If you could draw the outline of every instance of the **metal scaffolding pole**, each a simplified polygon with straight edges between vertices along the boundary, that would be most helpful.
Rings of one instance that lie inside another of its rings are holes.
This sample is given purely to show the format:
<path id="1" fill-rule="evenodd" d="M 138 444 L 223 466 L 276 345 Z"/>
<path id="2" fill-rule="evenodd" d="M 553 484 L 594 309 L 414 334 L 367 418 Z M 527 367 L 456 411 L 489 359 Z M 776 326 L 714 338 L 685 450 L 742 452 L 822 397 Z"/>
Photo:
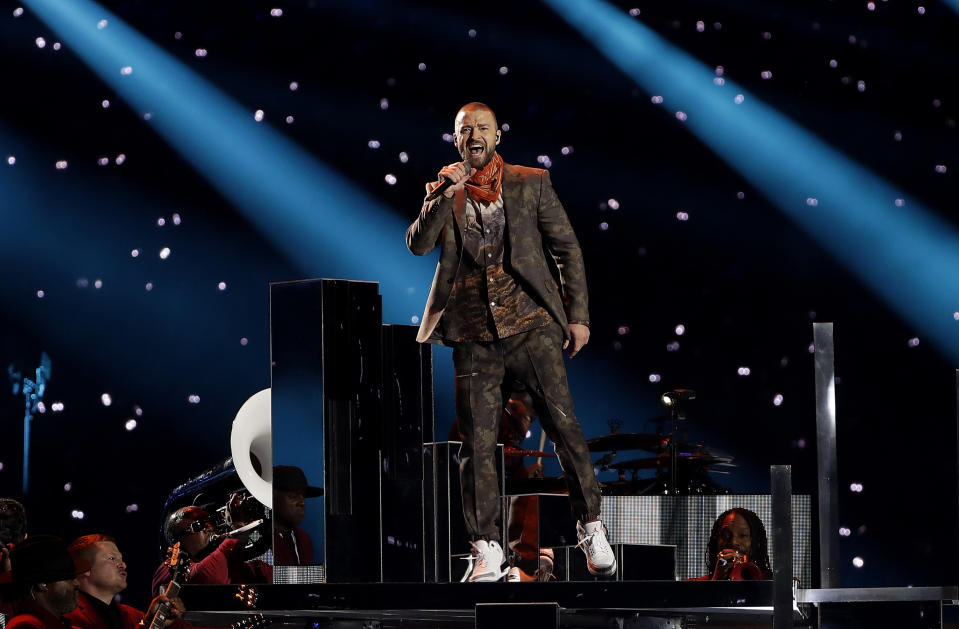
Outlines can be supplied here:
<path id="1" fill-rule="evenodd" d="M 840 583 L 838 548 L 838 495 L 835 374 L 834 365 L 833 323 L 814 323 L 816 415 L 817 423 L 818 483 L 820 588 L 837 588 Z"/>

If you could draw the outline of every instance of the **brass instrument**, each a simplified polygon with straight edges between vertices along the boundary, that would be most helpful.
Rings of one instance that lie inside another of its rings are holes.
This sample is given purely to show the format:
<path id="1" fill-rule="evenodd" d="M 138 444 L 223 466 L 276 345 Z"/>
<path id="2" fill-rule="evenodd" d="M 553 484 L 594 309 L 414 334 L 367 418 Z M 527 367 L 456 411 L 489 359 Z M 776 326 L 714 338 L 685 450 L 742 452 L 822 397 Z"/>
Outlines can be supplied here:
<path id="1" fill-rule="evenodd" d="M 729 580 L 761 580 L 764 578 L 761 570 L 755 563 L 748 561 L 748 556 L 739 552 L 734 549 L 727 548 L 720 551 L 717 555 L 717 561 L 715 573 L 731 564 L 732 566 L 729 572 Z"/>

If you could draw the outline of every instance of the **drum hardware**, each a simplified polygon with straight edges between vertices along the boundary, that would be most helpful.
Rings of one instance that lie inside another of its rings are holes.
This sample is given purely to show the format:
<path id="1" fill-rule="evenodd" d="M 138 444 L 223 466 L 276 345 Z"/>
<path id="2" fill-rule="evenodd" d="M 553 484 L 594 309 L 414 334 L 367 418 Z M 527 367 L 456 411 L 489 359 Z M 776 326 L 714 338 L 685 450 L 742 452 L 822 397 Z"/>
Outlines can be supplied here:
<path id="1" fill-rule="evenodd" d="M 729 493 L 729 491 L 715 484 L 707 477 L 705 473 L 731 474 L 717 467 L 736 467 L 731 455 L 708 447 L 704 444 L 687 441 L 685 433 L 679 431 L 679 422 L 686 419 L 686 405 L 696 398 L 696 392 L 689 389 L 678 389 L 663 394 L 661 399 L 669 414 L 654 421 L 661 423 L 669 422 L 669 429 L 661 428 L 655 433 L 618 433 L 622 421 L 610 420 L 611 433 L 586 440 L 589 452 L 606 452 L 593 465 L 601 470 L 616 469 L 620 476 L 616 482 L 600 483 L 605 492 L 628 495 L 660 494 L 664 495 Z M 654 453 L 654 456 L 613 463 L 618 452 L 624 450 L 643 450 Z M 640 479 L 639 470 L 656 470 L 656 475 L 651 479 Z"/>
<path id="2" fill-rule="evenodd" d="M 661 400 L 666 407 L 672 407 L 677 406 L 684 402 L 690 401 L 696 399 L 696 392 L 690 389 L 676 389 L 676 390 L 665 393 L 661 396 Z"/>
<path id="3" fill-rule="evenodd" d="M 610 464 L 608 467 L 619 470 L 628 470 L 637 471 L 643 469 L 661 469 L 672 464 L 673 455 L 664 453 L 656 456 L 625 461 Z M 707 466 L 715 464 L 729 464 L 728 459 L 718 459 L 707 453 L 683 453 L 675 454 L 676 465 L 701 466 Z"/>
<path id="4" fill-rule="evenodd" d="M 540 450 L 529 450 L 518 448 L 511 446 L 504 446 L 504 456 L 509 457 L 540 457 L 538 458 L 548 457 L 555 458 L 557 454 Z"/>
<path id="5" fill-rule="evenodd" d="M 679 445 L 675 438 L 677 433 L 678 422 L 686 419 L 685 410 L 685 402 L 695 399 L 695 394 L 682 395 L 679 389 L 671 394 L 664 394 L 661 400 L 670 411 L 670 442 L 668 446 L 669 462 L 669 477 L 668 494 L 678 494 L 677 473 L 679 449 Z"/>
<path id="6" fill-rule="evenodd" d="M 669 438 L 663 435 L 642 433 L 613 433 L 606 435 L 586 440 L 589 452 L 603 452 L 640 449 L 655 452 L 659 451 L 669 443 Z"/>

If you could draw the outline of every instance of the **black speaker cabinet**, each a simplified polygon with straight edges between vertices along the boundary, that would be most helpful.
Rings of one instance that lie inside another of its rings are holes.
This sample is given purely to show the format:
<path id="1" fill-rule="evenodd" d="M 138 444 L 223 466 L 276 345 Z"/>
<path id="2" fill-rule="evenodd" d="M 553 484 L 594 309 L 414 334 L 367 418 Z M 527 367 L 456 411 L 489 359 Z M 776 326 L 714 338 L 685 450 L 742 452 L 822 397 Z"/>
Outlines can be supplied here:
<path id="1" fill-rule="evenodd" d="M 311 564 L 324 566 L 323 572 L 295 566 L 273 571 L 285 582 L 304 582 L 322 573 L 329 582 L 423 581 L 425 574 L 422 443 L 433 439 L 432 346 L 417 343 L 415 326 L 381 324 L 381 300 L 376 283 L 341 280 L 318 279 L 271 284 L 271 363 L 273 464 L 294 465 L 304 470 L 310 485 L 324 488 L 324 496 L 307 500 L 306 518 L 300 527 L 312 538 L 315 549 Z"/>
<path id="2" fill-rule="evenodd" d="M 383 408 L 381 474 L 382 500 L 382 542 L 383 580 L 387 582 L 423 582 L 426 574 L 423 468 L 422 444 L 433 439 L 432 345 L 416 342 L 417 327 L 402 325 L 383 325 L 383 334 Z"/>
<path id="3" fill-rule="evenodd" d="M 381 303 L 377 283 L 319 279 L 271 284 L 271 363 L 273 464 L 297 466 L 304 470 L 311 485 L 324 487 L 325 496 L 307 500 L 307 518 L 302 526 L 315 542 L 314 562 L 325 564 L 325 580 L 332 582 L 372 582 L 381 580 L 381 506 L 379 497 L 381 430 L 383 424 L 381 352 Z"/>
<path id="4" fill-rule="evenodd" d="M 617 559 L 617 572 L 609 577 L 595 577 L 588 572 L 584 551 L 576 546 L 554 548 L 554 577 L 561 581 L 593 581 L 614 580 L 618 581 L 663 580 L 674 581 L 676 577 L 676 547 L 671 545 L 625 544 L 611 543 L 612 547 Z"/>

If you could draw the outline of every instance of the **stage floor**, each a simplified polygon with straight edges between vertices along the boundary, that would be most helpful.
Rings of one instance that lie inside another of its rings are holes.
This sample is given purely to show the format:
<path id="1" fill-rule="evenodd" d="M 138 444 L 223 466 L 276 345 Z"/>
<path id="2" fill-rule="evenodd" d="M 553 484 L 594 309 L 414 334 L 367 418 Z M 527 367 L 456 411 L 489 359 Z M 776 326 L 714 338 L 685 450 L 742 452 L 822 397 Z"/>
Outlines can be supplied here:
<path id="1" fill-rule="evenodd" d="M 687 619 L 721 618 L 738 626 L 769 626 L 772 618 L 773 581 L 711 582 L 641 581 L 623 582 L 591 582 L 446 584 L 412 584 L 408 583 L 255 585 L 256 602 L 254 607 L 245 606 L 238 597 L 239 586 L 185 586 L 181 594 L 188 610 L 187 619 L 195 624 L 223 626 L 255 613 L 262 613 L 269 621 L 301 625 L 310 621 L 333 627 L 465 627 L 496 626 L 502 629 L 513 626 L 533 626 L 520 621 L 523 614 L 549 614 L 548 608 L 554 608 L 560 627 L 684 627 Z M 501 614 L 520 624 L 494 622 Z"/>
<path id="2" fill-rule="evenodd" d="M 366 629 L 397 627 L 507 629 L 514 627 L 616 627 L 622 629 L 679 629 L 685 627 L 768 627 L 773 625 L 773 581 L 699 582 L 655 581 L 447 584 L 395 583 L 347 584 L 343 583 L 239 586 L 184 586 L 181 595 L 188 609 L 186 620 L 202 626 L 225 626 L 261 613 L 271 626 L 356 627 Z M 958 588 L 954 587 L 809 589 L 797 591 L 792 620 L 796 626 L 862 627 L 854 620 L 878 612 L 891 622 L 895 616 L 914 617 L 918 624 L 896 620 L 896 627 L 940 627 L 942 607 L 959 599 Z M 828 622 L 819 612 L 824 609 L 836 609 L 838 618 Z M 842 619 L 851 614 L 853 625 Z"/>

